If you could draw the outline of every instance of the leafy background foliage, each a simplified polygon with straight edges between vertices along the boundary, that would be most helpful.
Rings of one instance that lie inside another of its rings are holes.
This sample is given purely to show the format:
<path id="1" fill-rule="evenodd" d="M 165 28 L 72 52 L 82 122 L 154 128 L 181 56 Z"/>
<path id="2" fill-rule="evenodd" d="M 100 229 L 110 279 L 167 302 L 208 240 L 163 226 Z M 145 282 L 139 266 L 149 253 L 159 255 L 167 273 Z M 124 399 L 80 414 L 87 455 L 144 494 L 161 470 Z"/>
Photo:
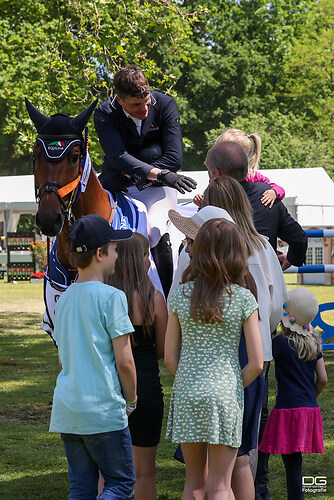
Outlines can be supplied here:
<path id="1" fill-rule="evenodd" d="M 112 94 L 112 76 L 125 63 L 137 63 L 142 67 L 153 88 L 175 96 L 180 111 L 185 151 L 184 170 L 202 169 L 209 142 L 230 126 L 261 134 L 263 142 L 262 166 L 266 168 L 290 168 L 322 166 L 334 177 L 333 113 L 334 37 L 333 33 L 334 15 L 331 0 L 282 0 L 270 2 L 263 0 L 204 0 L 201 5 L 193 0 L 111 0 L 58 0 L 54 2 L 30 0 L 0 0 L 0 145 L 2 153 L 0 160 L 0 175 L 31 173 L 30 153 L 36 133 L 23 104 L 25 95 L 45 115 L 62 111 L 74 117 L 97 97 L 102 101 Z M 90 126 L 90 151 L 95 167 L 99 168 L 103 156 L 91 121 Z"/>

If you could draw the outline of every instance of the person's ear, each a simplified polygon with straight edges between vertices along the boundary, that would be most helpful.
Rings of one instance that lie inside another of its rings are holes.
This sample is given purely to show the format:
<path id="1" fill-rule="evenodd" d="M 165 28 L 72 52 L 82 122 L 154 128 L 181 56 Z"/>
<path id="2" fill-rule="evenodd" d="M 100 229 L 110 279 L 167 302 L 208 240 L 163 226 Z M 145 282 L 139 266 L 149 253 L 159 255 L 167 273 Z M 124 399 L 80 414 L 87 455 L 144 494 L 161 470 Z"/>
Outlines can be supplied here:
<path id="1" fill-rule="evenodd" d="M 100 247 L 98 248 L 97 248 L 95 253 L 95 257 L 97 260 L 97 261 L 101 262 L 102 260 L 102 248 Z"/>
<path id="2" fill-rule="evenodd" d="M 122 106 L 123 105 L 123 101 L 121 97 L 117 95 L 116 94 L 116 99 L 118 103 Z"/>

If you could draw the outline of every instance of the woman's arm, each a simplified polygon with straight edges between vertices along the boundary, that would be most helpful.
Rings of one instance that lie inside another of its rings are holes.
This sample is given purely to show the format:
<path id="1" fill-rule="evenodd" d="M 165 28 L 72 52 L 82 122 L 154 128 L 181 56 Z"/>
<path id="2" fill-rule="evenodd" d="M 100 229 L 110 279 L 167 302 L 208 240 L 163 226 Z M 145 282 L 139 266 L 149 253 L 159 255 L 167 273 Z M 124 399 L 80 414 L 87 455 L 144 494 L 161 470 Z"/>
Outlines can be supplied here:
<path id="1" fill-rule="evenodd" d="M 165 346 L 164 361 L 167 368 L 174 374 L 176 373 L 179 361 L 180 356 L 181 342 L 181 329 L 178 317 L 172 312 L 171 307 L 169 307 L 169 314 L 166 333 Z"/>
<path id="2" fill-rule="evenodd" d="M 158 360 L 164 357 L 164 349 L 166 333 L 167 323 L 168 317 L 168 313 L 166 304 L 161 292 L 156 290 L 154 296 L 154 317 L 155 339 L 156 356 Z"/>
<path id="3" fill-rule="evenodd" d="M 129 335 L 127 334 L 112 339 L 113 346 L 116 362 L 116 367 L 123 392 L 125 400 L 129 402 L 133 402 L 137 400 L 136 384 L 137 386 L 136 371 Z"/>
<path id="4" fill-rule="evenodd" d="M 258 310 L 255 310 L 244 323 L 243 326 L 245 337 L 248 360 L 247 365 L 242 370 L 242 375 L 244 387 L 247 387 L 261 372 L 263 368 L 263 352 L 261 336 L 258 324 Z"/>
<path id="5" fill-rule="evenodd" d="M 324 361 L 323 357 L 319 359 L 318 360 L 316 364 L 315 369 L 317 377 L 315 384 L 315 387 L 316 397 L 318 397 L 326 385 L 328 380 Z"/>

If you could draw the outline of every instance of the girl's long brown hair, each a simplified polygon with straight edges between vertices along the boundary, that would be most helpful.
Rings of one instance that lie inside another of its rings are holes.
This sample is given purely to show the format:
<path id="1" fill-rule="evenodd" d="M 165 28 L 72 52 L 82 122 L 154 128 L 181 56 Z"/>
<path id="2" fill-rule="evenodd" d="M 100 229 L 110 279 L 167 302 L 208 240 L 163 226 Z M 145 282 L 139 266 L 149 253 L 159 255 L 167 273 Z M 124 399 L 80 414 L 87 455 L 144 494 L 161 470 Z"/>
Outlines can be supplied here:
<path id="1" fill-rule="evenodd" d="M 144 266 L 144 254 L 149 251 L 149 242 L 146 237 L 138 233 L 134 233 L 131 239 L 117 242 L 117 246 L 118 258 L 115 265 L 115 271 L 113 275 L 108 278 L 108 284 L 124 291 L 128 301 L 128 312 L 131 319 L 133 312 L 133 300 L 134 292 L 137 291 L 139 296 L 141 312 L 143 318 L 144 334 L 150 334 L 150 325 L 152 325 L 154 318 L 151 317 L 152 303 L 155 289 L 148 275 Z"/>
<path id="2" fill-rule="evenodd" d="M 193 281 L 194 285 L 190 302 L 191 314 L 195 320 L 199 319 L 206 323 L 223 323 L 223 292 L 226 291 L 231 296 L 231 285 L 236 284 L 245 286 L 245 275 L 248 271 L 246 247 L 241 234 L 236 225 L 224 219 L 212 219 L 205 223 L 200 229 L 192 245 L 192 255 L 189 266 L 183 273 L 182 282 Z"/>
<path id="3" fill-rule="evenodd" d="M 227 176 L 220 176 L 212 180 L 204 192 L 203 199 L 201 206 L 212 205 L 226 210 L 231 216 L 237 225 L 243 236 L 247 249 L 248 256 L 252 255 L 254 247 L 259 251 L 267 245 L 265 240 L 256 230 L 253 222 L 252 215 L 253 211 L 247 196 L 239 182 L 232 178 Z"/>

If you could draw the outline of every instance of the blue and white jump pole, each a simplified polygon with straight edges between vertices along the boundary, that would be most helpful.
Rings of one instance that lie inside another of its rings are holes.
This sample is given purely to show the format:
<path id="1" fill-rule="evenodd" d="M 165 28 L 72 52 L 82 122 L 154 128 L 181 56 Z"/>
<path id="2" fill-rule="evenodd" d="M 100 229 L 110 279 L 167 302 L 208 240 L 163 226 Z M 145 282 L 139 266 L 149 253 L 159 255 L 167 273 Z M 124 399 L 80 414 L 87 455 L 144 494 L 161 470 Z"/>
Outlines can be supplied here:
<path id="1" fill-rule="evenodd" d="M 323 330 L 322 339 L 323 341 L 322 350 L 334 350 L 334 342 L 330 343 L 324 343 L 330 338 L 334 337 L 334 326 L 328 324 L 323 321 L 321 317 L 322 312 L 330 310 L 334 310 L 334 302 L 319 304 L 319 310 L 317 315 L 312 322 L 313 327 L 319 327 Z M 283 272 L 288 273 L 334 273 L 334 264 L 330 264 L 326 265 L 306 265 L 298 267 L 292 266 Z M 327 237 L 334 237 L 334 230 L 330 229 L 323 230 L 305 230 L 308 237 L 318 238 Z"/>

